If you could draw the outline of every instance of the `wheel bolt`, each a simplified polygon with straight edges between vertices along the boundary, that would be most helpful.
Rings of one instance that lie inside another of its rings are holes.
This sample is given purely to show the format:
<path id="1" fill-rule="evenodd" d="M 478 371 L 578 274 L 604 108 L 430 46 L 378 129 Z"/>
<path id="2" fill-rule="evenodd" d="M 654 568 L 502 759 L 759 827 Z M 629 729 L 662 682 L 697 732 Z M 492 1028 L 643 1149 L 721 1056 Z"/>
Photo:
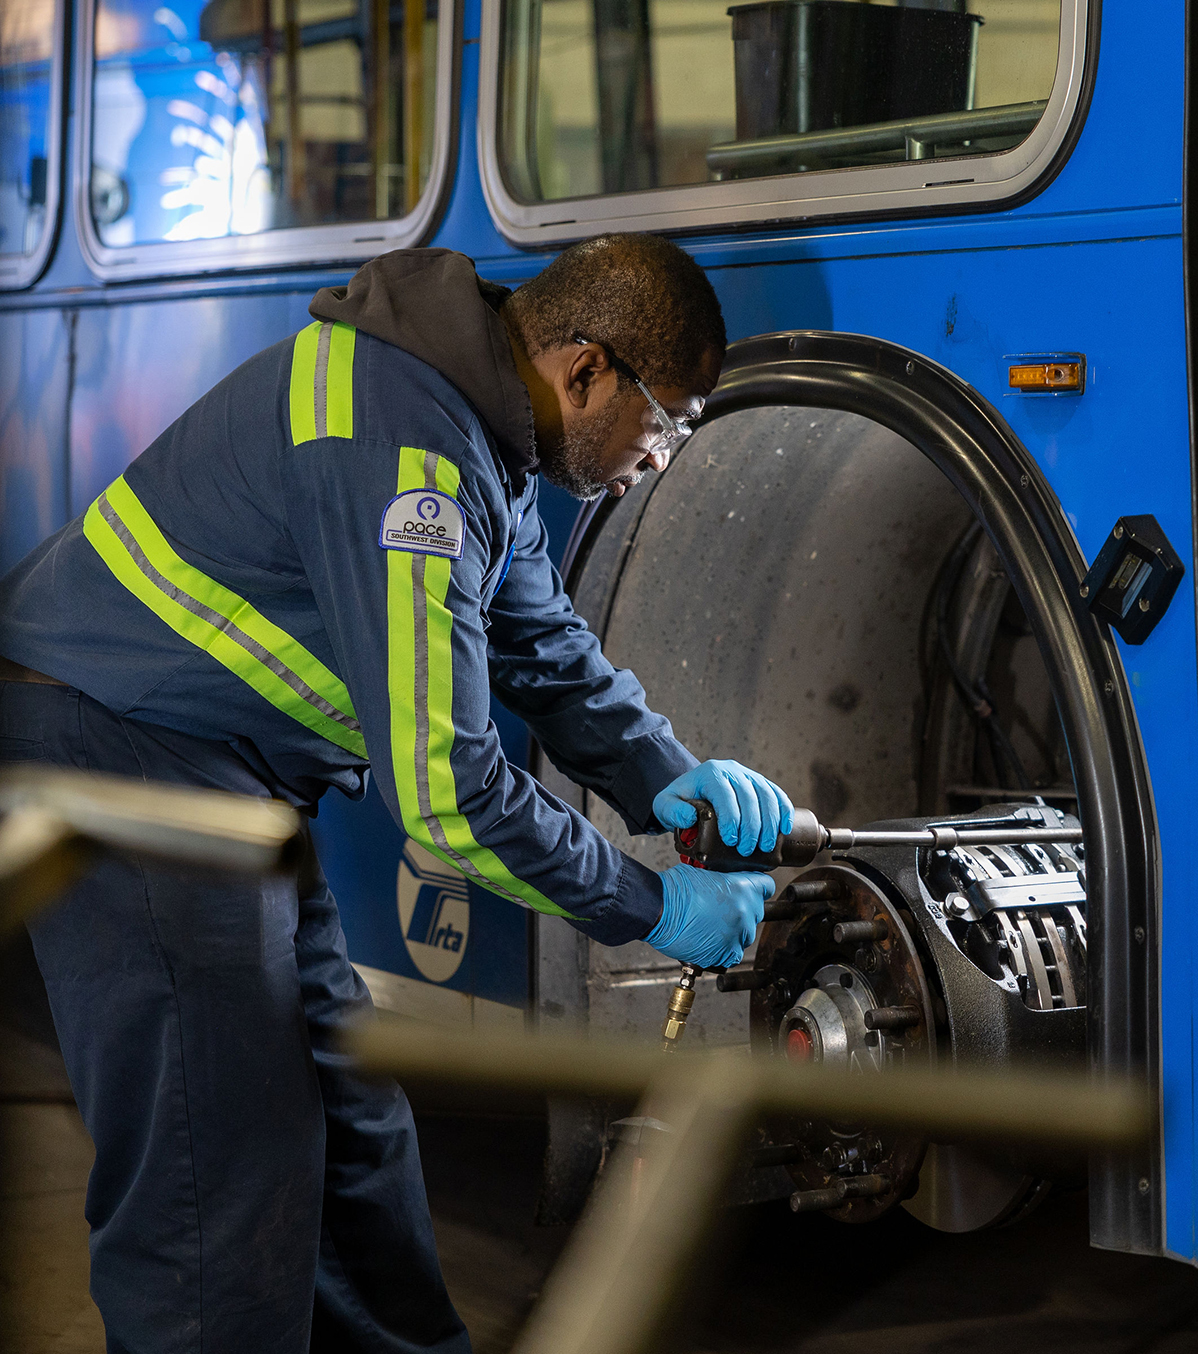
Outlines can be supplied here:
<path id="1" fill-rule="evenodd" d="M 875 920 L 871 921 L 857 921 L 836 923 L 831 931 L 834 944 L 843 944 L 847 942 L 860 941 L 883 940 L 888 934 L 888 928 L 885 921 Z"/>

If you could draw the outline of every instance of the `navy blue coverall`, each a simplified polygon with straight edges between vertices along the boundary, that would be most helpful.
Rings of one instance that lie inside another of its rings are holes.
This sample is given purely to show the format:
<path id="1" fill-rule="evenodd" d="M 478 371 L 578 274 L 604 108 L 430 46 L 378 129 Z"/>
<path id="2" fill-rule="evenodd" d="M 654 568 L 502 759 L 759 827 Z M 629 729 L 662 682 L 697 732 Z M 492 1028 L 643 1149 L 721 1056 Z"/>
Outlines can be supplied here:
<path id="1" fill-rule="evenodd" d="M 388 254 L 312 301 L 313 325 L 251 359 L 184 413 L 78 518 L 32 553 L 0 583 L 0 655 L 59 684 L 6 681 L 0 688 L 0 755 L 283 798 L 310 813 L 328 786 L 362 794 L 368 765 L 396 819 L 412 839 L 502 897 L 558 916 L 605 944 L 646 936 L 662 910 L 660 877 L 615 849 L 585 820 L 504 759 L 488 710 L 490 691 L 527 722 L 556 766 L 616 807 L 633 832 L 655 831 L 652 797 L 694 761 L 629 673 L 613 669 L 563 593 L 538 515 L 531 409 L 490 290 L 462 256 L 436 249 Z M 108 862 L 32 931 L 75 1092 L 98 1153 L 88 1192 L 93 1291 L 115 1352 L 466 1351 L 469 1342 L 443 1289 L 408 1108 L 400 1090 L 358 1084 L 332 1047 L 331 1031 L 370 1000 L 348 960 L 334 902 L 311 850 L 297 880 L 232 885 L 130 860 Z"/>

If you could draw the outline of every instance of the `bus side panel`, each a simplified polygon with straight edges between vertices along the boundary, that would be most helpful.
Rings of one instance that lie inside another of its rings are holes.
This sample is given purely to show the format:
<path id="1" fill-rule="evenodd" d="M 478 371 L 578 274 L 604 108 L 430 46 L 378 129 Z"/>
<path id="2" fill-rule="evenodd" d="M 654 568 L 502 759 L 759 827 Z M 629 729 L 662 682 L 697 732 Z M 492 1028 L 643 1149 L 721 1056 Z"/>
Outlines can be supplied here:
<path id="1" fill-rule="evenodd" d="M 466 881 L 460 874 L 410 844 L 372 783 L 364 800 L 356 804 L 335 791 L 324 796 L 313 830 L 322 863 L 338 903 L 351 960 L 365 970 L 376 1004 L 402 1014 L 467 1025 L 521 1019 L 528 1000 L 528 912 Z"/>
<path id="2" fill-rule="evenodd" d="M 78 320 L 76 371 L 72 401 L 70 491 L 72 515 L 80 513 L 139 454 L 191 404 L 248 358 L 308 324 L 308 294 L 278 293 L 258 296 L 174 299 L 80 309 Z"/>
<path id="3" fill-rule="evenodd" d="M 0 573 L 8 569 L 68 519 L 68 401 L 72 316 L 56 309 L 0 313 L 0 351 L 5 355 L 0 367 Z"/>

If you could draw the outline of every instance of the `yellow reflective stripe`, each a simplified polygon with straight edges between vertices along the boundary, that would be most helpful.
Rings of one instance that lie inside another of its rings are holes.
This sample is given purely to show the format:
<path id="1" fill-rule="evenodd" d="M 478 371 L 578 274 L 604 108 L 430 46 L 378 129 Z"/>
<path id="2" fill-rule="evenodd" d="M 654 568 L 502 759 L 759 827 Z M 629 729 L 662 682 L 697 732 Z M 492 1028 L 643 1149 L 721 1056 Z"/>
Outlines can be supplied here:
<path id="1" fill-rule="evenodd" d="M 444 457 L 436 457 L 437 462 L 435 473 L 437 488 L 455 499 L 457 494 L 460 482 L 460 470 L 458 466 Z"/>
<path id="2" fill-rule="evenodd" d="M 297 445 L 316 438 L 315 409 L 315 378 L 318 341 L 321 323 L 315 321 L 297 334 L 293 348 L 289 396 L 290 420 L 292 442 Z"/>
<path id="3" fill-rule="evenodd" d="M 294 341 L 289 392 L 289 403 L 292 443 L 296 444 L 327 437 L 353 437 L 353 365 L 357 330 L 341 322 L 317 321 L 300 332 Z"/>
<path id="4" fill-rule="evenodd" d="M 309 689 L 339 712 L 351 718 L 357 717 L 348 690 L 342 680 L 295 638 L 272 622 L 243 598 L 187 563 L 176 553 L 122 475 L 106 492 L 107 498 L 125 523 L 151 565 L 171 584 L 229 622 L 289 670 L 297 675 Z"/>
<path id="5" fill-rule="evenodd" d="M 330 336 L 327 371 L 327 418 L 326 435 L 332 437 L 353 438 L 353 368 L 356 334 L 356 328 L 338 322 L 333 325 Z"/>
<path id="6" fill-rule="evenodd" d="M 393 764 L 404 827 L 410 836 L 493 892 L 551 915 L 571 915 L 511 872 L 492 850 L 479 845 L 459 808 L 451 758 L 456 733 L 453 720 L 452 613 L 446 605 L 452 560 L 402 551 L 389 551 L 389 680 L 391 704 Z M 419 488 L 436 488 L 455 497 L 459 482 L 458 468 L 445 459 L 411 448 L 401 449 L 397 493 Z"/>
<path id="7" fill-rule="evenodd" d="M 180 559 L 122 476 L 91 505 L 85 517 L 84 534 L 119 582 L 183 638 L 209 654 L 277 708 L 321 736 L 364 759 L 367 750 L 347 689 L 338 677 L 289 634 L 272 623 L 245 600 Z"/>
<path id="8" fill-rule="evenodd" d="M 436 846 L 419 812 L 416 771 L 413 555 L 408 552 L 387 550 L 388 672 L 392 765 L 404 829 L 409 836 L 444 859 L 449 859 Z M 397 494 L 424 486 L 423 452 L 401 447 L 398 470 Z"/>

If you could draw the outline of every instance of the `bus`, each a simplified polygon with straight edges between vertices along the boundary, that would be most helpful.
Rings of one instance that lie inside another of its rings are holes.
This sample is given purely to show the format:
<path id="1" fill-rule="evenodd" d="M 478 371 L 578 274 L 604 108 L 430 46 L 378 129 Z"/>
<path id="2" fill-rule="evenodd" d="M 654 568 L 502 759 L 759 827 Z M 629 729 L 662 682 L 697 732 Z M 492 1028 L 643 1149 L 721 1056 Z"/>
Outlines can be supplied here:
<path id="1" fill-rule="evenodd" d="M 1090 1068 L 1145 1078 L 1158 1109 L 1148 1148 L 1089 1164 L 1092 1243 L 1195 1262 L 1195 779 L 1198 745 L 1187 191 L 1190 180 L 1189 5 L 1087 0 L 171 0 L 0 0 L 0 479 L 5 567 L 85 507 L 200 394 L 254 353 L 304 327 L 310 296 L 386 250 L 429 245 L 464 252 L 486 279 L 516 288 L 569 242 L 612 230 L 667 232 L 700 261 L 721 299 L 733 345 L 702 423 L 665 473 L 585 510 L 545 485 L 539 502 L 576 607 L 698 756 L 732 756 L 762 769 L 830 826 L 996 821 L 1063 829 L 1049 846 L 842 852 L 816 862 L 784 917 L 769 923 L 733 981 L 701 977 L 688 1040 L 749 1046 L 755 1056 L 842 1056 L 867 1075 L 902 1061 Z M 372 789 L 360 803 L 326 795 L 314 826 L 354 960 L 382 1011 L 465 1028 L 537 1025 L 655 1035 L 678 970 L 642 943 L 604 951 L 566 926 L 484 893 L 403 836 Z M 843 1200 L 833 1215 L 861 1223 L 900 1205 L 937 1227 L 964 1232 L 1022 1217 L 1054 1183 L 1042 1163 L 842 1126 L 762 1126 L 736 1188 L 744 1199 L 813 1190 L 885 1162 L 887 1196 Z M 575 1212 L 616 1131 L 606 1106 L 550 1105 L 545 1216 Z M 492 711 L 507 754 L 639 859 L 660 868 L 677 859 L 668 837 L 630 839 L 613 809 L 563 780 L 507 710 Z M 875 1006 L 909 1012 L 881 1030 L 862 1023 Z"/>

